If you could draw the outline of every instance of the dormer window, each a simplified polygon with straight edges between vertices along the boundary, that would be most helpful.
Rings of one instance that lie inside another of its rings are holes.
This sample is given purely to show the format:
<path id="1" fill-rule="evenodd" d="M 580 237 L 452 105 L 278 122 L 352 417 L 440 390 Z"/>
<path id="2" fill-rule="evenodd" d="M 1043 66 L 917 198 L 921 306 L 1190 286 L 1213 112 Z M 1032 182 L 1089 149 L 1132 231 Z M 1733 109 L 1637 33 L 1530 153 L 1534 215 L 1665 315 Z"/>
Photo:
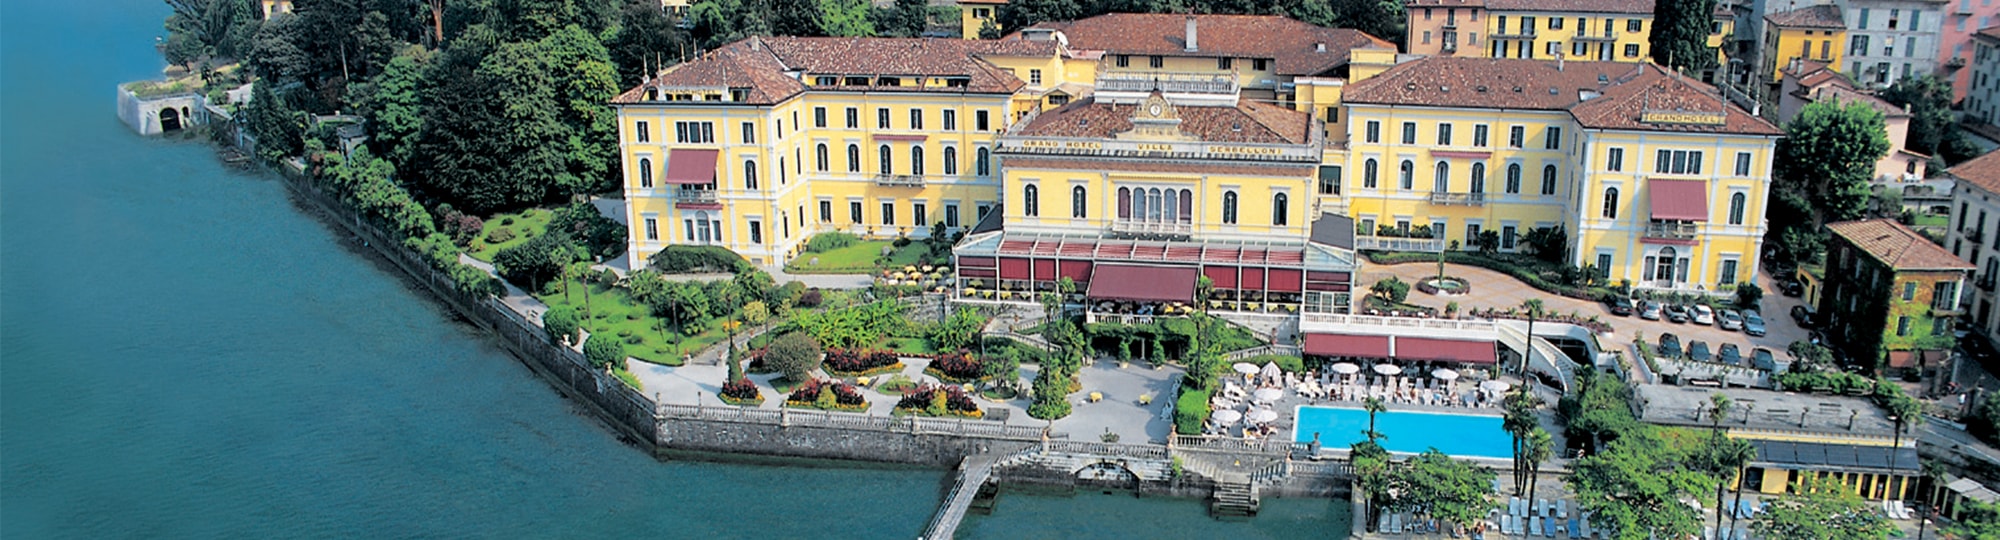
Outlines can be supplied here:
<path id="1" fill-rule="evenodd" d="M 838 80 L 838 77 L 828 76 L 819 76 L 814 78 L 814 85 L 819 86 L 832 86 L 836 84 Z"/>
<path id="2" fill-rule="evenodd" d="M 869 86 L 869 79 L 865 77 L 845 77 L 842 84 L 845 86 Z"/>
<path id="3" fill-rule="evenodd" d="M 733 88 L 729 90 L 730 101 L 737 102 L 744 102 L 749 100 L 750 91 L 746 88 Z"/>
<path id="4" fill-rule="evenodd" d="M 876 80 L 877 86 L 891 87 L 900 86 L 900 80 L 893 77 L 881 77 Z"/>
<path id="5" fill-rule="evenodd" d="M 968 87 L 970 82 L 969 78 L 951 77 L 944 79 L 944 85 L 947 87 L 961 88 Z"/>

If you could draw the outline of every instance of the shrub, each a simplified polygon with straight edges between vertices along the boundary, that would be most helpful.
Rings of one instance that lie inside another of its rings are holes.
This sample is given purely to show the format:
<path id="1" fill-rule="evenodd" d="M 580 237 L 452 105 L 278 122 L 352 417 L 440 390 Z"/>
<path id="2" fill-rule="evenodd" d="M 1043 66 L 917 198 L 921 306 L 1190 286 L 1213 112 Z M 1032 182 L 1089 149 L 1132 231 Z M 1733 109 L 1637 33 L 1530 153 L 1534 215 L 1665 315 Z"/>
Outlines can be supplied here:
<path id="1" fill-rule="evenodd" d="M 749 262 L 740 255 L 719 246 L 696 246 L 674 245 L 668 247 L 648 258 L 649 268 L 668 274 L 691 273 L 745 273 L 753 269 Z"/>
<path id="2" fill-rule="evenodd" d="M 823 379 L 812 379 L 796 386 L 786 398 L 787 403 L 802 404 L 811 404 L 817 400 L 825 384 Z"/>
<path id="3" fill-rule="evenodd" d="M 1402 281 L 1396 277 L 1392 276 L 1379 281 L 1370 288 L 1371 292 L 1392 303 L 1401 303 L 1406 300 L 1410 287 L 1408 283 Z"/>
<path id="4" fill-rule="evenodd" d="M 551 343 L 560 344 L 566 339 L 574 339 L 579 327 L 579 320 L 574 309 L 567 306 L 560 306 L 548 309 L 543 315 L 542 319 L 545 330 Z"/>
<path id="5" fill-rule="evenodd" d="M 818 342 L 803 333 L 794 332 L 779 337 L 772 342 L 761 357 L 771 368 L 783 374 L 789 381 L 806 381 L 812 372 L 820 367 L 822 350 Z"/>
<path id="6" fill-rule="evenodd" d="M 562 265 L 549 255 L 559 250 L 573 250 L 570 239 L 566 234 L 552 232 L 500 251 L 494 255 L 494 266 L 502 277 L 529 290 L 541 290 L 545 284 L 551 282 L 561 275 Z"/>
<path id="7" fill-rule="evenodd" d="M 960 352 L 956 353 L 939 355 L 930 363 L 930 369 L 936 371 L 939 378 L 954 382 L 969 382 L 977 380 L 985 375 L 985 367 L 982 362 L 967 353 Z"/>
<path id="8" fill-rule="evenodd" d="M 593 255 L 601 257 L 612 257 L 625 252 L 627 234 L 625 229 L 614 220 L 604 216 L 591 203 L 578 202 L 556 211 L 549 224 L 550 232 L 561 231 L 575 239 Z"/>
<path id="9" fill-rule="evenodd" d="M 1209 399 L 1210 395 L 1209 390 L 1184 389 L 1177 401 L 1174 414 L 1175 433 L 1186 435 L 1197 435 L 1202 433 L 1205 421 L 1209 414 Z"/>
<path id="10" fill-rule="evenodd" d="M 809 288 L 795 300 L 795 306 L 802 308 L 812 308 L 820 306 L 824 301 L 822 292 L 817 288 Z"/>
<path id="11" fill-rule="evenodd" d="M 1764 293 L 1761 287 L 1752 282 L 1744 282 L 1737 285 L 1735 297 L 1735 302 L 1738 308 L 1745 309 L 1757 309 Z"/>
<path id="12" fill-rule="evenodd" d="M 828 349 L 825 354 L 825 365 L 828 371 L 842 375 L 861 375 L 883 368 L 899 365 L 898 354 L 892 351 L 880 350 L 866 350 Z"/>
<path id="13" fill-rule="evenodd" d="M 608 366 L 617 366 L 622 367 L 623 361 L 626 357 L 624 343 L 607 336 L 594 336 L 590 339 L 586 340 L 584 348 L 585 357 L 592 365 L 600 368 Z"/>
<path id="14" fill-rule="evenodd" d="M 851 246 L 859 242 L 860 238 L 852 234 L 839 232 L 825 232 L 814 235 L 808 242 L 804 250 L 808 253 L 820 253 L 839 249 Z"/>
<path id="15" fill-rule="evenodd" d="M 760 392 L 756 385 L 748 378 L 739 378 L 733 381 L 726 383 L 721 387 L 721 394 L 726 397 L 741 401 L 755 401 L 760 399 Z"/>
<path id="16" fill-rule="evenodd" d="M 1033 399 L 1027 412 L 1033 419 L 1052 420 L 1066 417 L 1071 411 L 1071 404 L 1066 400 L 1070 390 L 1070 381 L 1068 375 L 1054 376 L 1053 372 L 1045 369 L 1033 382 Z"/>
<path id="17" fill-rule="evenodd" d="M 831 390 L 837 404 L 847 406 L 866 406 L 866 401 L 859 389 L 854 385 L 844 382 L 837 382 L 831 385 Z"/>
<path id="18" fill-rule="evenodd" d="M 983 416 L 976 403 L 962 387 L 955 385 L 925 384 L 905 391 L 894 408 L 904 412 L 929 416 L 960 416 L 977 418 Z"/>
<path id="19" fill-rule="evenodd" d="M 911 241 L 907 236 L 899 236 L 892 241 L 892 247 L 901 248 L 909 245 Z"/>

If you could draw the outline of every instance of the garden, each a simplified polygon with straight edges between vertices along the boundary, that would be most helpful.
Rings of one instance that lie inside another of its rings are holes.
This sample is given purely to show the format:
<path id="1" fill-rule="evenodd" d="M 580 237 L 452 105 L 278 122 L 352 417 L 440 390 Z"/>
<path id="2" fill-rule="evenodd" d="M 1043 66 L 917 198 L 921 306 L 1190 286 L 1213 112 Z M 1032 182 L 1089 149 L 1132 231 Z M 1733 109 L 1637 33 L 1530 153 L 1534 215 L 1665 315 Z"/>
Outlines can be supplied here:
<path id="1" fill-rule="evenodd" d="M 901 237 L 890 240 L 865 240 L 853 234 L 838 232 L 823 232 L 815 235 L 809 240 L 802 253 L 786 265 L 786 272 L 793 274 L 872 274 L 884 271 L 900 271 L 906 267 L 947 265 L 950 260 L 950 241 L 919 240 Z"/>
<path id="2" fill-rule="evenodd" d="M 550 221 L 557 212 L 547 208 L 529 208 L 514 212 L 501 213 L 480 221 L 475 238 L 470 241 L 466 251 L 467 255 L 482 261 L 492 262 L 499 251 L 522 244 L 548 230 Z"/>

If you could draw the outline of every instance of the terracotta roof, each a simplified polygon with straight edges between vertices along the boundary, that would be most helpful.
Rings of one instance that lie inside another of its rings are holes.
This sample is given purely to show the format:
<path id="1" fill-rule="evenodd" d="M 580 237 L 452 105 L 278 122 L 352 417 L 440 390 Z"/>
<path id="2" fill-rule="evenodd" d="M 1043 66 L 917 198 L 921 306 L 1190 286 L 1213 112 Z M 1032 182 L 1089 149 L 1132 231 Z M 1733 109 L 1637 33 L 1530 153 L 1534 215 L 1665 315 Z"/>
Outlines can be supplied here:
<path id="1" fill-rule="evenodd" d="M 1719 19 L 1730 18 L 1734 18 L 1734 11 L 1724 2 L 1717 2 L 1714 12 L 1712 13 L 1712 17 Z"/>
<path id="2" fill-rule="evenodd" d="M 1310 114 L 1270 105 L 1241 100 L 1237 106 L 1176 106 L 1175 111 L 1180 121 L 1180 132 L 1202 141 L 1280 144 L 1304 144 L 1309 142 L 1312 118 Z M 1131 118 L 1138 105 L 1102 103 L 1093 96 L 1038 115 L 1017 133 L 1022 136 L 1094 138 L 1108 138 L 1133 128 Z"/>
<path id="3" fill-rule="evenodd" d="M 964 87 L 894 86 L 840 87 L 885 92 L 1011 93 L 1025 85 L 1018 77 L 979 58 L 983 55 L 1029 56 L 1054 56 L 1058 46 L 1052 42 L 944 39 L 930 38 L 871 38 L 753 37 L 731 43 L 691 61 L 665 69 L 650 84 L 663 87 L 710 87 L 749 88 L 748 104 L 775 104 L 804 91 L 807 85 L 787 72 L 802 72 L 804 77 L 853 75 L 873 78 L 881 76 L 965 77 L 970 79 Z M 613 99 L 613 103 L 640 103 L 645 85 L 640 85 Z"/>
<path id="4" fill-rule="evenodd" d="M 2000 40 L 2000 25 L 1979 29 L 1975 34 L 1975 36 L 1988 38 L 1996 40 Z"/>
<path id="5" fill-rule="evenodd" d="M 1836 85 L 1830 85 L 1812 91 L 1809 98 L 1815 102 L 1826 100 L 1833 100 L 1836 104 L 1858 102 L 1864 103 L 1883 113 L 1885 117 L 1906 117 L 1910 114 L 1903 108 L 1896 106 L 1873 95 L 1850 88 Z"/>
<path id="6" fill-rule="evenodd" d="M 1579 12 L 1600 13 L 1652 14 L 1654 10 L 1654 0 L 1487 0 L 1487 9 L 1495 11 Z"/>
<path id="7" fill-rule="evenodd" d="M 1961 163 L 1948 169 L 1947 173 L 1963 182 L 1968 182 L 1990 193 L 2000 194 L 2000 151 L 1991 151 L 1972 159 Z"/>
<path id="8" fill-rule="evenodd" d="M 1321 27 L 1281 16 L 1196 14 L 1198 51 L 1187 51 L 1185 45 L 1187 14 L 1112 13 L 1070 22 L 1044 22 L 1031 27 L 1062 31 L 1071 49 L 1102 52 L 1109 54 L 1249 58 L 1269 58 L 1275 61 L 1275 74 L 1292 76 L 1320 75 L 1347 64 L 1350 50 L 1360 48 L 1395 49 L 1392 43 L 1356 30 Z M 1005 39 L 1022 40 L 1018 32 Z"/>
<path id="9" fill-rule="evenodd" d="M 1829 63 L 1809 60 L 1798 60 L 1796 65 L 1789 65 L 1781 70 L 1786 78 L 1796 80 L 1800 86 L 1809 88 L 1830 82 L 1849 88 L 1853 88 L 1853 84 L 1845 75 L 1834 69 Z"/>
<path id="10" fill-rule="evenodd" d="M 1777 135 L 1781 133 L 1775 126 L 1723 101 L 1714 87 L 1695 80 L 1674 76 L 1655 65 L 1630 63 L 1445 57 L 1430 57 L 1400 64 L 1374 77 L 1349 86 L 1343 97 L 1347 103 L 1502 109 L 1568 111 L 1584 127 L 1601 129 Z M 1711 113 L 1719 123 L 1652 123 L 1640 121 L 1646 113 Z"/>
<path id="11" fill-rule="evenodd" d="M 1775 25 L 1796 28 L 1845 29 L 1844 21 L 1839 6 L 1824 4 L 1774 13 L 1766 15 L 1765 19 Z"/>
<path id="12" fill-rule="evenodd" d="M 1865 220 L 1830 223 L 1826 225 L 1830 232 L 1841 237 L 1872 257 L 1895 270 L 1970 270 L 1974 267 L 1942 247 L 1931 242 L 1918 233 L 1892 219 L 1871 219 Z"/>

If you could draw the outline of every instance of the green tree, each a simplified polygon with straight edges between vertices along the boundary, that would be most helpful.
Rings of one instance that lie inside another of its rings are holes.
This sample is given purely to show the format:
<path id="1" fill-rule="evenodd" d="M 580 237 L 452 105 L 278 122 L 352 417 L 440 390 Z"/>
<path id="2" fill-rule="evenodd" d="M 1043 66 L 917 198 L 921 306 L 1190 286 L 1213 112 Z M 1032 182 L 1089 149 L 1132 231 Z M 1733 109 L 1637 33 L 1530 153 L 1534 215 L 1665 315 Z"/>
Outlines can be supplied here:
<path id="1" fill-rule="evenodd" d="M 1929 73 L 1900 79 L 1880 94 L 1881 99 L 1908 110 L 1911 117 L 1904 147 L 1917 152 L 1930 155 L 1938 155 L 1948 139 L 1960 137 L 1953 127 L 1955 115 L 1950 109 L 1955 99 L 1951 83 Z"/>
<path id="2" fill-rule="evenodd" d="M 890 7 L 878 8 L 874 13 L 874 28 L 884 36 L 902 37 L 919 37 L 929 25 L 929 11 L 925 0 L 895 0 Z"/>
<path id="3" fill-rule="evenodd" d="M 1002 6 L 997 15 L 1002 34 L 1009 33 L 1044 21 L 1068 21 L 1082 18 L 1085 14 L 1085 7 L 1077 0 L 1015 0 Z"/>
<path id="4" fill-rule="evenodd" d="M 1071 405 L 1068 401 L 1070 379 L 1067 375 L 1044 367 L 1032 384 L 1032 399 L 1028 412 L 1031 417 L 1044 420 L 1052 420 L 1066 417 L 1071 411 Z"/>
<path id="5" fill-rule="evenodd" d="M 766 364 L 780 372 L 788 380 L 794 382 L 804 382 L 810 379 L 813 372 L 820 368 L 823 352 L 819 343 L 804 333 L 792 332 L 780 336 L 772 341 L 768 347 L 764 356 Z"/>
<path id="6" fill-rule="evenodd" d="M 763 0 L 770 4 L 771 22 L 772 30 L 775 35 L 815 37 L 829 35 L 822 10 L 822 4 L 817 0 Z"/>
<path id="7" fill-rule="evenodd" d="M 1529 440 L 1533 432 L 1540 429 L 1539 420 L 1535 412 L 1539 401 L 1532 393 L 1516 392 L 1507 396 L 1503 402 L 1503 430 L 1509 433 L 1513 441 L 1513 478 L 1516 494 L 1528 494 L 1528 471 L 1530 467 Z"/>
<path id="8" fill-rule="evenodd" d="M 1471 524 L 1483 518 L 1490 503 L 1488 498 L 1495 475 L 1491 470 L 1469 461 L 1453 459 L 1436 449 L 1432 448 L 1408 460 L 1397 473 L 1393 491 L 1398 493 L 1390 507 L 1399 511 L 1424 511 L 1433 516 L 1454 524 Z"/>
<path id="9" fill-rule="evenodd" d="M 1537 320 L 1546 317 L 1547 313 L 1544 302 L 1538 298 L 1532 298 L 1524 300 L 1521 307 L 1526 317 L 1527 327 L 1523 351 L 1523 357 L 1520 374 L 1524 381 L 1530 380 L 1528 373 L 1534 357 L 1533 332 L 1534 325 Z M 1518 391 L 1522 393 L 1528 393 L 1528 385 L 1524 384 L 1519 387 Z"/>
<path id="10" fill-rule="evenodd" d="M 1945 533 L 1953 538 L 1976 539 L 2000 538 L 2000 504 L 1986 503 L 1968 499 L 1960 501 L 1959 518 L 1943 529 Z"/>
<path id="11" fill-rule="evenodd" d="M 1369 442 L 1376 442 L 1387 437 L 1376 430 L 1376 420 L 1377 414 L 1386 411 L 1386 404 L 1381 398 L 1375 397 L 1368 397 L 1363 400 L 1364 410 L 1369 414 L 1369 422 L 1368 429 L 1363 433 Z"/>
<path id="12" fill-rule="evenodd" d="M 352 98 L 367 121 L 369 132 L 368 144 L 375 154 L 381 156 L 401 170 L 411 170 L 413 156 L 416 150 L 417 137 L 422 128 L 424 118 L 421 88 L 426 67 L 431 58 L 431 52 L 421 47 L 411 45 L 388 61 L 382 72 L 369 85 L 353 87 L 357 95 Z"/>
<path id="13" fill-rule="evenodd" d="M 1651 59 L 1654 63 L 1678 69 L 1684 72 L 1695 72 L 1716 67 L 1716 51 L 1706 45 L 1717 0 L 1656 0 L 1654 7 L 1654 20 L 1649 38 Z"/>
<path id="14" fill-rule="evenodd" d="M 767 304 L 774 303 L 778 298 L 774 295 L 775 289 L 775 283 L 770 275 L 761 270 L 738 273 L 733 279 L 744 294 L 746 299 L 763 301 Z"/>
<path id="15" fill-rule="evenodd" d="M 620 11 L 620 23 L 605 43 L 608 57 L 617 68 L 619 87 L 636 86 L 650 75 L 680 60 L 684 55 L 692 53 L 687 32 L 678 26 L 678 22 L 664 11 L 656 0 L 626 0 Z"/>
<path id="16" fill-rule="evenodd" d="M 1393 461 L 1391 455 L 1375 441 L 1371 439 L 1354 443 L 1351 447 L 1350 460 L 1355 478 L 1355 484 L 1364 505 L 1364 523 L 1373 524 L 1377 522 L 1376 518 L 1382 510 L 1393 483 L 1392 469 Z"/>
<path id="17" fill-rule="evenodd" d="M 1523 443 L 1524 459 L 1528 481 L 1526 493 L 1535 493 L 1538 486 L 1539 472 L 1541 464 L 1553 457 L 1553 439 L 1552 435 L 1539 426 L 1535 426 L 1527 434 Z"/>
<path id="18" fill-rule="evenodd" d="M 1615 375 L 1595 370 L 1588 370 L 1579 374 L 1576 390 L 1562 397 L 1558 405 L 1558 417 L 1563 423 L 1571 439 L 1588 439 L 1588 453 L 1595 453 L 1601 446 L 1606 435 L 1623 432 L 1634 427 L 1636 423 L 1629 405 L 1631 396 L 1629 387 Z"/>
<path id="19" fill-rule="evenodd" d="M 979 337 L 981 331 L 987 320 L 970 307 L 961 307 L 932 328 L 929 334 L 929 338 L 935 350 L 942 352 L 965 350 L 971 346 Z"/>
<path id="20" fill-rule="evenodd" d="M 1574 461 L 1568 482 L 1585 510 L 1592 513 L 1592 523 L 1602 528 L 1614 540 L 1639 540 L 1655 537 L 1685 538 L 1697 534 L 1702 527 L 1700 514 L 1681 501 L 1694 498 L 1714 484 L 1714 480 L 1685 449 L 1664 439 L 1655 428 L 1641 427 L 1626 431 L 1602 452 Z"/>
<path id="21" fill-rule="evenodd" d="M 1809 203 L 1815 220 L 1807 226 L 1815 227 L 1826 222 L 1856 219 L 1865 213 L 1870 190 L 1870 182 L 1875 164 L 1889 149 L 1882 112 L 1858 101 L 1844 104 L 1821 102 L 1807 105 L 1798 116 L 1787 125 L 1785 137 L 1779 141 L 1774 187 L 1781 191 L 1802 196 Z"/>
<path id="22" fill-rule="evenodd" d="M 255 9 L 248 0 L 165 0 L 173 10 L 166 20 L 165 25 L 169 33 L 168 45 L 172 48 L 177 47 L 196 54 L 189 61 L 211 55 L 234 56 L 241 44 L 232 41 L 233 32 L 246 21 L 254 21 Z M 181 43 L 175 44 L 178 35 Z"/>
<path id="23" fill-rule="evenodd" d="M 605 368 L 622 369 L 626 356 L 624 343 L 618 340 L 617 336 L 608 334 L 594 334 L 585 341 L 584 351 L 586 359 L 594 366 L 601 369 Z"/>
<path id="24" fill-rule="evenodd" d="M 1800 481 L 1793 486 L 1794 495 L 1770 500 L 1769 511 L 1758 514 L 1752 524 L 1752 530 L 1761 537 L 1776 540 L 1875 540 L 1888 538 L 1896 528 L 1840 481 L 1822 480 L 1816 475 L 1801 475 Z"/>
<path id="25" fill-rule="evenodd" d="M 876 31 L 872 18 L 871 4 L 866 0 L 817 0 L 821 13 L 826 35 L 845 37 L 873 37 Z"/>
<path id="26" fill-rule="evenodd" d="M 259 157 L 267 161 L 275 162 L 286 157 L 298 155 L 303 145 L 304 126 L 302 114 L 291 106 L 289 100 L 273 91 L 271 79 L 261 79 L 253 84 L 252 97 L 245 113 L 246 128 L 257 138 L 256 150 Z"/>
<path id="27" fill-rule="evenodd" d="M 556 306 L 548 309 L 542 316 L 543 325 L 551 343 L 558 344 L 573 342 L 579 329 L 579 321 L 574 309 L 567 306 Z"/>
<path id="28" fill-rule="evenodd" d="M 1331 26 L 1352 28 L 1392 42 L 1401 46 L 1405 40 L 1405 8 L 1403 0 L 1345 0 L 1329 2 L 1333 17 Z"/>
<path id="29" fill-rule="evenodd" d="M 759 300 L 746 303 L 741 309 L 741 316 L 746 323 L 757 326 L 762 329 L 764 324 L 768 321 L 771 315 L 765 303 Z"/>

